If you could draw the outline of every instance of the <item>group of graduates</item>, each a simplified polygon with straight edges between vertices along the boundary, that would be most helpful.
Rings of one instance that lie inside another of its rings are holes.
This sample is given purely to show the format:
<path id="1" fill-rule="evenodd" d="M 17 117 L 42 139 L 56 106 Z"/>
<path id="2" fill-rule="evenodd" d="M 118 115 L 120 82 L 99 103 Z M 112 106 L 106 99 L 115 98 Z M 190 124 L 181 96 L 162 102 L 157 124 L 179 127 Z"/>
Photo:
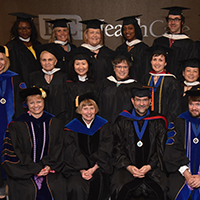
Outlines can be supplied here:
<path id="1" fill-rule="evenodd" d="M 70 29 L 70 19 L 59 19 L 47 21 L 52 24 L 52 34 L 48 44 L 41 44 L 37 39 L 37 31 L 33 22 L 34 15 L 23 13 L 9 13 L 17 18 L 11 30 L 12 39 L 4 46 L 0 46 L 0 145 L 2 149 L 2 172 L 0 192 L 0 198 L 5 199 L 5 189 L 7 184 L 9 200 L 29 199 L 46 200 L 50 199 L 89 200 L 129 200 L 141 198 L 150 200 L 189 199 L 195 200 L 200 199 L 200 165 L 198 156 L 200 151 L 199 119 L 200 115 L 199 49 L 200 43 L 192 41 L 182 30 L 185 20 L 182 11 L 188 8 L 178 7 L 168 7 L 169 12 L 166 19 L 170 30 L 154 41 L 152 47 L 148 47 L 142 40 L 142 33 L 137 21 L 138 16 L 131 16 L 118 19 L 123 21 L 121 32 L 125 42 L 113 51 L 104 45 L 104 37 L 100 26 L 106 23 L 96 19 L 79 21 L 87 26 L 83 34 L 84 42 L 79 48 L 72 44 Z"/>

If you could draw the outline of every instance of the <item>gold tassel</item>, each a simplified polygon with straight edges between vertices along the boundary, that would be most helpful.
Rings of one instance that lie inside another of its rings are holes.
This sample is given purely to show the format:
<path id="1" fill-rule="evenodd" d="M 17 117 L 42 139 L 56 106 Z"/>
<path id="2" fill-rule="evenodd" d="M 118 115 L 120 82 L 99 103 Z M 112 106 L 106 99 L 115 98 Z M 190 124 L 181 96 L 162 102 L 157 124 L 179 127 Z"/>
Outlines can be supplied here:
<path id="1" fill-rule="evenodd" d="M 4 46 L 5 52 L 6 57 L 9 57 L 9 51 L 7 47 L 8 46 Z"/>
<path id="2" fill-rule="evenodd" d="M 75 106 L 78 107 L 79 105 L 79 96 L 77 96 L 75 100 Z"/>

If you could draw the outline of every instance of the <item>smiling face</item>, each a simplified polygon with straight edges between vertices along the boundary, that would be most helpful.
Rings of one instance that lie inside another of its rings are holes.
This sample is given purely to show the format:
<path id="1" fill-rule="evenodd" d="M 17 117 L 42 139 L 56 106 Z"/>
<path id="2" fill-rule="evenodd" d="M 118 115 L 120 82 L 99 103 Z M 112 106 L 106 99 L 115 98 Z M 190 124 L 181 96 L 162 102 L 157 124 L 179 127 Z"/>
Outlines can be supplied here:
<path id="1" fill-rule="evenodd" d="M 89 105 L 91 106 L 87 105 L 85 106 L 83 106 L 81 110 L 81 114 L 85 122 L 88 124 L 92 121 L 95 116 L 96 111 L 94 105 Z"/>
<path id="2" fill-rule="evenodd" d="M 68 40 L 69 36 L 69 33 L 68 28 L 60 27 L 56 27 L 56 29 L 55 36 L 57 40 L 62 41 L 64 42 Z"/>
<path id="3" fill-rule="evenodd" d="M 141 116 L 144 116 L 146 114 L 151 102 L 151 99 L 150 98 L 146 96 L 147 97 L 140 97 L 136 96 L 133 98 L 131 98 L 131 100 L 136 112 Z"/>
<path id="4" fill-rule="evenodd" d="M 167 64 L 165 58 L 166 57 L 162 54 L 158 55 L 153 55 L 152 58 L 151 62 L 152 68 L 156 73 L 162 72 Z"/>
<path id="5" fill-rule="evenodd" d="M 123 34 L 127 41 L 128 40 L 130 42 L 135 39 L 136 39 L 135 30 L 135 28 L 133 24 L 128 24 L 130 25 L 124 25 L 123 28 Z"/>
<path id="6" fill-rule="evenodd" d="M 0 73 L 4 70 L 6 61 L 5 62 L 5 57 L 3 53 L 0 53 Z"/>
<path id="7" fill-rule="evenodd" d="M 93 46 L 98 46 L 96 45 L 100 44 L 101 40 L 101 31 L 102 30 L 98 29 L 89 28 L 86 33 L 85 36 L 85 40 L 86 38 L 87 43 Z"/>
<path id="8" fill-rule="evenodd" d="M 186 67 L 184 71 L 182 72 L 183 76 L 187 82 L 193 82 L 198 80 L 199 76 L 199 68 L 197 67 Z"/>
<path id="9" fill-rule="evenodd" d="M 169 15 L 168 18 L 168 26 L 170 30 L 170 33 L 173 34 L 177 34 L 181 33 L 181 27 L 182 23 L 181 20 L 181 16 L 179 15 Z"/>
<path id="10" fill-rule="evenodd" d="M 40 62 L 42 66 L 43 69 L 47 71 L 51 71 L 54 67 L 55 68 L 56 63 L 57 65 L 57 60 L 55 56 L 49 52 L 45 51 L 41 53 L 40 58 Z"/>
<path id="11" fill-rule="evenodd" d="M 116 77 L 118 81 L 123 80 L 127 78 L 128 78 L 129 74 L 129 67 L 126 61 L 124 59 L 122 62 L 117 64 L 114 68 L 114 70 Z"/>
<path id="12" fill-rule="evenodd" d="M 82 77 L 83 76 L 87 75 L 88 70 L 89 68 L 87 60 L 75 60 L 74 63 L 74 69 L 77 74 Z"/>
<path id="13" fill-rule="evenodd" d="M 28 96 L 27 99 L 27 105 L 30 112 L 33 117 L 38 118 L 42 116 L 44 107 L 44 99 L 40 96 L 42 95 L 30 95 L 32 96 Z"/>
<path id="14" fill-rule="evenodd" d="M 19 36 L 25 39 L 29 38 L 31 35 L 31 24 L 30 26 L 29 22 L 25 21 L 20 21 L 18 27 L 18 32 Z"/>

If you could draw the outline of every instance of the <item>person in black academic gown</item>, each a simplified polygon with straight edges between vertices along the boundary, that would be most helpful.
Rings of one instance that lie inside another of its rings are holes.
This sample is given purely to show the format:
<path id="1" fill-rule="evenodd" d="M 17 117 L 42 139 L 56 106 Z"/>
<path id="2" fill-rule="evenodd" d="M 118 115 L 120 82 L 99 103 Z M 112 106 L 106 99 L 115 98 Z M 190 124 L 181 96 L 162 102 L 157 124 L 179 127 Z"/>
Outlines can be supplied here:
<path id="1" fill-rule="evenodd" d="M 111 63 L 113 55 L 113 51 L 104 45 L 104 34 L 101 30 L 100 26 L 106 23 L 97 19 L 93 19 L 91 20 L 79 21 L 82 23 L 87 25 L 87 27 L 83 34 L 84 39 L 84 43 L 74 51 L 80 52 L 78 51 L 80 51 L 85 53 L 89 55 L 92 59 L 91 59 L 94 70 L 95 80 L 97 82 L 105 78 L 113 73 L 112 63 Z"/>
<path id="2" fill-rule="evenodd" d="M 167 180 L 164 171 L 163 158 L 166 135 L 167 121 L 165 117 L 158 114 L 152 111 L 149 111 L 149 107 L 151 102 L 150 93 L 147 87 L 146 89 L 139 85 L 132 90 L 133 94 L 131 99 L 134 109 L 130 111 L 123 111 L 116 120 L 113 130 L 114 136 L 114 145 L 113 156 L 114 172 L 111 178 L 111 184 L 112 200 L 131 200 L 140 198 L 142 195 L 145 200 L 165 200 L 165 195 Z"/>
<path id="3" fill-rule="evenodd" d="M 26 100 L 29 110 L 29 111 L 23 114 L 10 123 L 5 135 L 2 154 L 3 156 L 3 166 L 7 176 L 9 191 L 9 200 L 50 200 L 54 199 L 61 200 L 66 200 L 65 183 L 62 174 L 60 173 L 63 166 L 63 127 L 61 121 L 55 118 L 50 114 L 44 111 L 44 99 L 48 94 L 41 88 L 33 87 L 22 90 L 21 94 Z"/>
<path id="4" fill-rule="evenodd" d="M 150 47 L 149 51 L 151 54 L 151 61 L 152 69 L 154 69 L 144 76 L 143 81 L 144 84 L 149 86 L 154 87 L 154 101 L 155 109 L 154 107 L 155 112 L 157 112 L 163 115 L 167 118 L 168 122 L 170 122 L 174 120 L 180 112 L 180 85 L 175 76 L 166 71 L 165 67 L 167 67 L 168 63 L 168 56 L 170 56 L 170 53 L 169 49 L 161 46 L 152 46 L 154 47 Z"/>
<path id="5" fill-rule="evenodd" d="M 19 77 L 15 82 L 15 84 L 18 84 L 23 90 L 28 84 L 28 77 L 30 73 L 39 70 L 40 68 L 39 62 L 37 60 L 36 53 L 35 49 L 37 45 L 40 45 L 40 43 L 37 39 L 37 31 L 33 21 L 34 15 L 30 15 L 25 13 L 11 13 L 11 15 L 17 16 L 17 19 L 14 24 L 11 30 L 12 38 L 6 45 L 9 49 L 10 69 L 11 70 L 19 74 L 18 78 Z"/>
<path id="6" fill-rule="evenodd" d="M 66 73 L 61 71 L 60 68 L 57 68 L 57 63 L 60 58 L 59 52 L 56 52 L 55 49 L 51 49 L 49 45 L 49 48 L 46 48 L 46 50 L 42 51 L 40 55 L 40 61 L 42 68 L 42 70 L 37 71 L 30 74 L 29 79 L 29 84 L 30 86 L 34 86 L 41 87 L 49 91 L 48 97 L 45 100 L 45 111 L 46 111 L 56 116 L 65 111 L 66 105 L 66 101 L 64 98 L 64 86 L 65 82 L 67 79 L 67 75 Z"/>
<path id="7" fill-rule="evenodd" d="M 197 49 L 195 45 L 195 42 L 190 39 L 187 35 L 182 32 L 182 28 L 185 22 L 185 18 L 183 15 L 182 10 L 188 9 L 189 8 L 179 7 L 177 6 L 173 7 L 164 8 L 162 9 L 169 10 L 168 16 L 166 18 L 168 25 L 169 31 L 168 33 L 164 33 L 163 36 L 160 37 L 154 40 L 153 45 L 160 45 L 162 46 L 171 48 L 172 52 L 168 59 L 168 62 L 167 71 L 173 74 L 177 77 L 178 80 L 182 81 L 182 70 L 181 65 L 179 61 L 181 60 L 198 57 L 197 56 Z"/>
<path id="8" fill-rule="evenodd" d="M 184 82 L 182 83 L 181 84 L 181 100 L 180 105 L 181 103 L 181 109 L 180 114 L 187 111 L 188 109 L 188 103 L 187 98 L 185 94 L 186 94 L 185 92 L 192 89 L 193 87 L 197 87 L 200 85 L 199 78 L 199 60 L 194 58 L 193 59 L 189 59 L 182 61 L 182 73 L 184 78 Z"/>
<path id="9" fill-rule="evenodd" d="M 59 69 L 60 67 L 62 71 L 67 72 L 68 72 L 68 68 L 70 59 L 70 52 L 77 47 L 75 45 L 71 43 L 72 38 L 71 37 L 70 31 L 70 27 L 69 23 L 72 21 L 64 18 L 63 19 L 59 19 L 47 21 L 49 23 L 53 24 L 51 37 L 49 41 L 49 44 L 45 44 L 39 47 L 40 51 L 41 49 L 44 50 L 49 46 L 56 52 L 62 58 L 58 61 L 57 66 Z"/>
<path id="10" fill-rule="evenodd" d="M 124 55 L 117 55 L 113 61 L 112 61 L 115 74 L 115 76 L 110 76 L 103 80 L 99 82 L 97 89 L 98 97 L 98 103 L 100 110 L 99 114 L 110 122 L 113 123 L 119 114 L 124 110 L 128 110 L 132 109 L 132 104 L 130 99 L 131 97 L 131 90 L 134 85 L 137 84 L 135 80 L 135 79 L 130 78 L 129 75 L 130 68 L 132 68 L 130 59 Z"/>
<path id="11" fill-rule="evenodd" d="M 134 78 L 140 82 L 143 75 L 149 71 L 148 68 L 148 60 L 146 54 L 146 50 L 149 46 L 142 42 L 142 38 L 143 38 L 141 30 L 136 18 L 142 16 L 140 15 L 137 16 L 134 16 L 124 17 L 117 20 L 118 21 L 123 20 L 123 23 L 121 31 L 123 36 L 125 40 L 125 42 L 116 48 L 116 52 L 120 54 L 126 53 L 130 55 L 132 63 L 132 67 L 130 69 L 130 74 L 129 72 L 130 77 Z"/>
<path id="12" fill-rule="evenodd" d="M 66 176 L 67 186 L 67 195 L 70 200 L 107 200 L 109 196 L 109 180 L 108 175 L 112 173 L 112 168 L 111 155 L 113 147 L 113 141 L 111 127 L 108 122 L 108 121 L 98 115 L 97 116 L 98 108 L 96 103 L 96 99 L 93 93 L 87 93 L 80 96 L 76 100 L 78 106 L 76 112 L 80 115 L 74 119 L 65 126 L 66 129 L 64 137 L 64 154 L 65 166 L 63 171 L 63 175 Z M 70 176 L 68 177 L 69 172 L 70 170 Z"/>
<path id="13" fill-rule="evenodd" d="M 68 121 L 65 122 L 65 124 L 72 120 L 75 116 L 75 114 L 76 106 L 74 102 L 76 97 L 88 92 L 95 92 L 95 85 L 94 80 L 93 65 L 91 64 L 91 60 L 88 54 L 85 54 L 83 50 L 83 53 L 78 53 L 73 56 L 73 58 L 70 63 L 69 68 L 69 79 L 66 81 L 65 86 L 65 92 L 64 96 L 67 105 L 66 106 L 66 111 L 67 115 Z"/>

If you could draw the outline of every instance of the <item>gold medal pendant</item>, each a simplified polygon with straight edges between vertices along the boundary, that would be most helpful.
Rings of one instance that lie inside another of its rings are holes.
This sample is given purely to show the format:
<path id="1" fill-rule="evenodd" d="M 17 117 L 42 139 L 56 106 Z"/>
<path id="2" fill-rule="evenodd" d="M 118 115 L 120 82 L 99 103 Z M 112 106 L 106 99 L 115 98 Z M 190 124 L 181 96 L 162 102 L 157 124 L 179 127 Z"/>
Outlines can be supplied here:
<path id="1" fill-rule="evenodd" d="M 1 104 L 5 104 L 6 103 L 6 99 L 5 98 L 1 98 L 0 102 Z"/>
<path id="2" fill-rule="evenodd" d="M 144 146 L 143 145 L 143 142 L 141 140 L 137 142 L 137 146 L 140 147 Z"/>

